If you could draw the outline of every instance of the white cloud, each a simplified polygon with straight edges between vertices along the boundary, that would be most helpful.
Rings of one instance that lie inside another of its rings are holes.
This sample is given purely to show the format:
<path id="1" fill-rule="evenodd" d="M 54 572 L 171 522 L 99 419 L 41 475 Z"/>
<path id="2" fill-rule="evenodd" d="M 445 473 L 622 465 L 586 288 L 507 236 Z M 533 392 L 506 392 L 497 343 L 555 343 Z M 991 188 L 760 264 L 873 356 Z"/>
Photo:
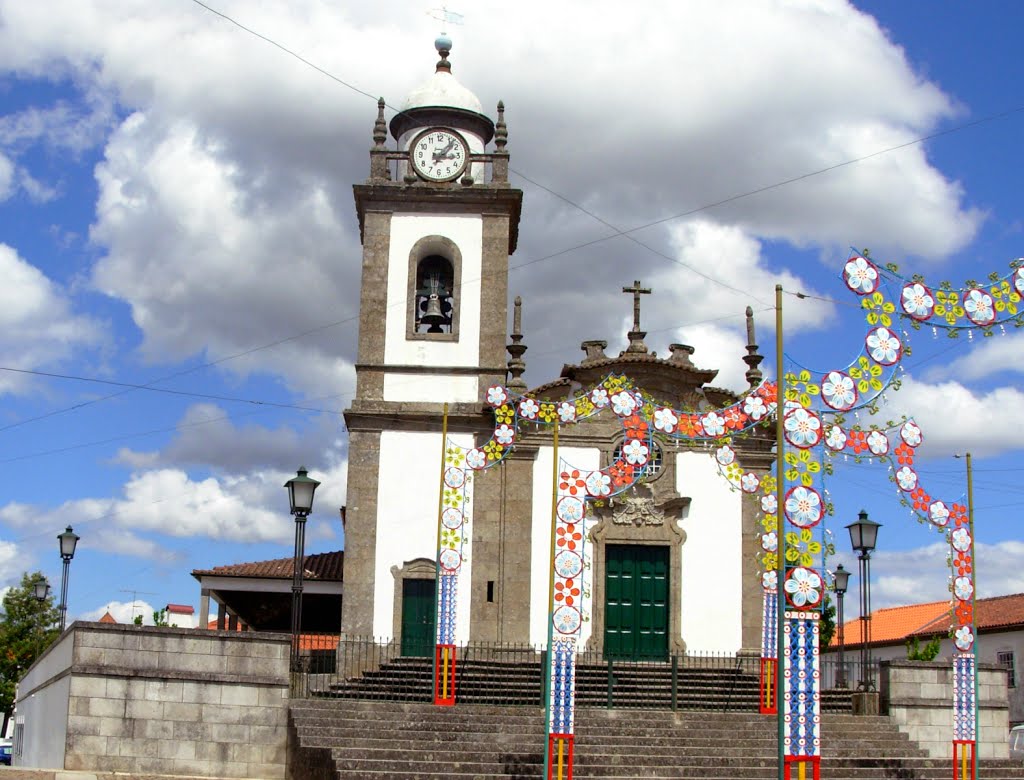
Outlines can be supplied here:
<path id="1" fill-rule="evenodd" d="M 101 324 L 89 317 L 73 314 L 71 302 L 64 291 L 35 267 L 20 257 L 14 249 L 0 243 L 0 277 L 5 281 L 0 287 L 0 352 L 5 366 L 25 370 L 32 370 L 51 366 L 65 359 L 79 349 L 98 345 L 102 334 Z M 3 371 L 0 375 L 0 392 L 23 392 L 30 384 L 25 376 Z"/>
<path id="2" fill-rule="evenodd" d="M 14 166 L 10 159 L 2 153 L 0 153 L 0 201 L 6 200 L 13 194 L 15 181 L 14 174 Z"/>
<path id="3" fill-rule="evenodd" d="M 1018 408 L 1024 403 L 1024 392 L 1015 387 L 999 387 L 984 391 L 974 391 L 953 380 L 929 384 L 906 375 L 900 391 L 887 394 L 886 416 L 904 414 L 913 417 L 922 429 L 924 436 L 922 453 L 946 456 L 967 451 L 978 456 L 987 456 L 1018 449 L 1020 445 L 1019 432 L 1012 426 L 1005 424 L 1007 410 Z"/>
<path id="4" fill-rule="evenodd" d="M 949 544 L 942 540 L 919 547 L 901 551 L 877 551 L 872 555 L 871 570 L 871 600 L 873 609 L 946 600 L 950 598 Z M 1017 541 L 1005 541 L 994 544 L 976 543 L 976 553 L 978 580 L 978 598 L 986 598 L 1024 592 L 1024 574 L 1020 564 L 1024 556 L 1024 543 Z M 846 597 L 847 606 L 854 605 L 848 615 L 857 615 L 856 606 L 859 602 L 859 591 L 856 577 L 851 577 L 849 590 Z M 838 556 L 833 563 L 842 562 L 849 571 L 857 572 L 857 560 L 851 556 Z"/>
<path id="5" fill-rule="evenodd" d="M 97 621 L 108 612 L 119 624 L 131 624 L 137 616 L 142 616 L 144 625 L 153 625 L 152 615 L 156 608 L 142 599 L 133 601 L 112 601 L 99 608 L 84 613 L 78 617 L 84 621 Z"/>
<path id="6" fill-rule="evenodd" d="M 19 584 L 25 565 L 23 553 L 15 543 L 6 541 L 0 541 L 0 583 L 4 583 L 9 587 L 14 584 Z"/>
<path id="7" fill-rule="evenodd" d="M 943 376 L 955 376 L 967 381 L 975 381 L 985 379 L 1003 373 L 1019 374 L 1024 372 L 1024 363 L 1020 359 L 1024 351 L 1024 332 L 1011 332 L 1004 335 L 999 335 L 983 339 L 965 354 L 925 374 L 926 378 L 933 379 Z"/>

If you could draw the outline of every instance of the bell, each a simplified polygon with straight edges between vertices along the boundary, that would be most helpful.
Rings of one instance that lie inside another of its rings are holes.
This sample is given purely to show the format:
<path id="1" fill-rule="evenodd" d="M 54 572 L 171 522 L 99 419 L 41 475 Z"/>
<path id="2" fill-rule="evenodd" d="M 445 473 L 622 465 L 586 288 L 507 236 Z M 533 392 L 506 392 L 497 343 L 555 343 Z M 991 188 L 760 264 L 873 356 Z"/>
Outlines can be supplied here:
<path id="1" fill-rule="evenodd" d="M 440 332 L 440 326 L 444 323 L 446 318 L 442 312 L 440 298 L 437 293 L 431 293 L 427 300 L 425 310 L 420 320 L 422 324 L 429 326 L 428 332 Z"/>

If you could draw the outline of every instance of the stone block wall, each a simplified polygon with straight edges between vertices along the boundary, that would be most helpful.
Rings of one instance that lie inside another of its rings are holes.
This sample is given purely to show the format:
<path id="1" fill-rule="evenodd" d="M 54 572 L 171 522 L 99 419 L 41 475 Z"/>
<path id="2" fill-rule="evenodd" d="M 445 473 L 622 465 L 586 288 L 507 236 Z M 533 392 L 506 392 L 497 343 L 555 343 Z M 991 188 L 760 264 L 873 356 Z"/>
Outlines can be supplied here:
<path id="1" fill-rule="evenodd" d="M 18 765 L 83 771 L 281 780 L 286 776 L 289 636 L 249 632 L 244 633 L 83 623 L 75 623 L 58 643 L 71 646 L 70 663 L 60 669 L 44 663 L 49 653 L 34 666 L 20 686 L 18 714 L 22 714 L 22 699 L 48 702 L 45 708 L 26 706 L 24 727 L 26 749 L 15 760 Z M 30 750 L 32 733 L 54 730 L 53 717 L 62 710 L 65 726 L 63 753 L 53 767 L 55 754 Z"/>
<path id="2" fill-rule="evenodd" d="M 882 712 L 888 714 L 895 723 L 934 758 L 952 758 L 953 712 L 953 670 L 951 661 L 929 662 L 891 660 L 880 663 L 880 688 Z M 1007 758 L 1008 709 L 1006 668 L 981 663 L 978 669 L 978 727 L 977 754 L 979 759 Z"/>

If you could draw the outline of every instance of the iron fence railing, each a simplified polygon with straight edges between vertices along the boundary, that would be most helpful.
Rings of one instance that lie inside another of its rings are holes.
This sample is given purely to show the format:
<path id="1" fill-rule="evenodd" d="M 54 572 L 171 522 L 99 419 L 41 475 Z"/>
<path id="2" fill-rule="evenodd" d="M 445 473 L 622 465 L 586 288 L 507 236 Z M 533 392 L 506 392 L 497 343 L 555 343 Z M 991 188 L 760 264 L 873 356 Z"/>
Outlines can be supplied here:
<path id="1" fill-rule="evenodd" d="M 863 668 L 859 656 L 847 656 L 842 665 L 834 654 L 820 657 L 820 690 L 847 690 L 856 691 L 866 685 L 870 686 L 869 690 L 878 690 L 880 668 L 878 658 L 869 658 L 867 664 Z"/>
<path id="2" fill-rule="evenodd" d="M 646 659 L 607 658 L 600 652 L 588 650 L 577 656 L 576 699 L 579 706 L 721 710 L 748 710 L 758 708 L 759 658 L 728 653 L 685 653 Z M 418 654 L 403 653 L 399 641 L 329 635 L 303 638 L 299 665 L 293 673 L 292 692 L 295 697 L 327 696 L 341 698 L 405 701 L 431 701 L 433 696 L 433 648 L 412 648 Z M 459 702 L 537 706 L 543 704 L 546 649 L 541 645 L 473 642 L 459 647 L 456 654 L 456 695 Z"/>

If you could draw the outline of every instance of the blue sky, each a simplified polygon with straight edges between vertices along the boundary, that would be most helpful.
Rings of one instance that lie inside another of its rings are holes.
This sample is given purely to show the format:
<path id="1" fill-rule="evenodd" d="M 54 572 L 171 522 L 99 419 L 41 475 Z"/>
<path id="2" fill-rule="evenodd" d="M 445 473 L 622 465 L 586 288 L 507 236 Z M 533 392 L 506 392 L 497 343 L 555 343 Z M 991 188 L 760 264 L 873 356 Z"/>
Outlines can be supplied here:
<path id="1" fill-rule="evenodd" d="M 157 4 L 64 0 L 42 6 L 0 0 L 0 264 L 7 274 L 0 305 L 0 586 L 38 568 L 59 583 L 56 535 L 70 522 L 83 538 L 72 568 L 69 614 L 91 616 L 138 597 L 143 612 L 170 602 L 199 605 L 192 568 L 291 555 L 292 530 L 283 483 L 303 463 L 323 483 L 307 538 L 310 553 L 342 545 L 338 507 L 345 503 L 346 438 L 340 413 L 351 401 L 360 251 L 349 186 L 366 177 L 375 103 L 351 86 L 396 105 L 433 70 L 435 25 L 425 3 L 396 0 L 348 12 L 325 0 L 213 0 L 208 4 L 336 76 L 329 78 L 189 0 Z M 656 290 L 643 304 L 649 344 L 691 343 L 699 366 L 721 369 L 717 384 L 742 388 L 743 307 L 755 307 L 763 353 L 771 360 L 774 283 L 840 302 L 786 299 L 786 351 L 821 369 L 858 348 L 864 329 L 837 274 L 851 244 L 935 282 L 982 277 L 1024 254 L 1017 173 L 1024 168 L 1022 69 L 1014 36 L 1024 19 L 1017 3 L 822 3 L 652 3 L 634 18 L 611 2 L 464 6 L 465 24 L 452 30 L 454 73 L 489 107 L 506 100 L 513 168 L 527 199 L 510 288 L 523 296 L 529 384 L 542 384 L 578 358 L 581 339 L 607 338 L 610 352 L 624 346 L 632 308 L 618 290 L 638 277 Z M 1018 526 L 1022 333 L 1004 335 L 955 343 L 916 333 L 906 383 L 892 403 L 919 419 L 927 441 L 921 472 L 933 494 L 956 499 L 964 490 L 962 450 L 975 453 L 980 593 L 1024 592 L 1024 546 Z M 880 470 L 850 465 L 831 481 L 840 559 L 853 569 L 842 527 L 863 507 L 885 524 L 875 562 L 875 603 L 890 604 L 945 596 L 943 539 L 911 521 Z M 861 162 L 711 208 L 705 206 L 861 157 Z M 629 229 L 693 211 L 634 233 L 645 249 L 608 228 Z M 716 281 L 696 277 L 679 263 L 696 266 Z M 932 140 L 870 156 L 928 135 Z"/>

